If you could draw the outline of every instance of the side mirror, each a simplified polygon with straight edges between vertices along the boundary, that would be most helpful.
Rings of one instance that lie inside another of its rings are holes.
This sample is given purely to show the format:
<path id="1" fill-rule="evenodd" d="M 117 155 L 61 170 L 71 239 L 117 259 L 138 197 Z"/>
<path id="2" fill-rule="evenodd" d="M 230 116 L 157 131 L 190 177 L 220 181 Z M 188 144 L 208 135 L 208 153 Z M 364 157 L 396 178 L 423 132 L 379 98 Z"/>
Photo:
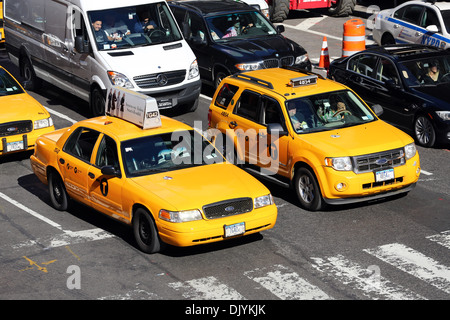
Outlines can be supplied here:
<path id="1" fill-rule="evenodd" d="M 285 131 L 280 123 L 270 123 L 268 124 L 267 125 L 267 134 L 269 135 L 276 134 L 279 136 L 285 136 L 289 134 Z"/>
<path id="2" fill-rule="evenodd" d="M 113 166 L 109 166 L 109 165 L 107 166 L 103 166 L 101 169 L 101 171 L 102 175 L 118 177 L 120 178 L 121 176 L 121 174 L 120 170 L 116 170 Z"/>
<path id="3" fill-rule="evenodd" d="M 399 89 L 402 87 L 394 81 L 395 80 L 390 79 L 385 81 L 386 87 L 389 89 Z"/>
<path id="4" fill-rule="evenodd" d="M 75 50 L 79 53 L 89 53 L 89 41 L 85 41 L 82 36 L 76 36 L 75 39 Z"/>
<path id="5" fill-rule="evenodd" d="M 377 104 L 373 105 L 372 104 L 371 108 L 373 111 L 378 117 L 382 115 L 383 113 L 383 109 L 381 105 Z"/>
<path id="6" fill-rule="evenodd" d="M 285 30 L 285 29 L 284 25 L 278 25 L 277 24 L 276 29 L 278 33 L 279 34 L 283 33 Z"/>
<path id="7" fill-rule="evenodd" d="M 435 33 L 439 32 L 439 30 L 437 26 L 435 25 L 430 25 L 426 27 L 426 29 L 428 32 Z"/>

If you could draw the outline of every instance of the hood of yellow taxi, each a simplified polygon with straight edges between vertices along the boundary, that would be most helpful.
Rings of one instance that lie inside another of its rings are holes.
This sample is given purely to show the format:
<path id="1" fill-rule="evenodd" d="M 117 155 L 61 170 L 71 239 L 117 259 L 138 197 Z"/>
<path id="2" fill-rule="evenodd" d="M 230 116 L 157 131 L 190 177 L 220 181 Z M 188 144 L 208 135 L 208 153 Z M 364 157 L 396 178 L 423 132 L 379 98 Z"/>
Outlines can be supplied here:
<path id="1" fill-rule="evenodd" d="M 167 202 L 175 208 L 166 208 L 169 210 L 178 210 L 201 209 L 204 205 L 229 199 L 244 197 L 251 197 L 253 198 L 271 193 L 265 186 L 252 176 L 241 169 L 231 164 L 225 163 L 219 163 L 215 164 L 199 166 L 172 171 L 134 178 L 131 179 L 147 192 L 151 193 Z"/>
<path id="2" fill-rule="evenodd" d="M 348 156 L 353 156 L 374 153 L 393 149 L 403 147 L 408 144 L 413 142 L 413 139 L 407 134 L 381 120 L 375 121 L 360 125 L 310 134 L 301 135 L 302 140 L 311 145 L 311 149 L 321 150 L 325 156 L 331 157 Z"/>
<path id="3" fill-rule="evenodd" d="M 49 115 L 45 108 L 36 100 L 33 97 L 26 93 L 18 94 L 0 97 L 0 123 L 9 122 L 23 120 L 33 120 L 42 119 Z"/>

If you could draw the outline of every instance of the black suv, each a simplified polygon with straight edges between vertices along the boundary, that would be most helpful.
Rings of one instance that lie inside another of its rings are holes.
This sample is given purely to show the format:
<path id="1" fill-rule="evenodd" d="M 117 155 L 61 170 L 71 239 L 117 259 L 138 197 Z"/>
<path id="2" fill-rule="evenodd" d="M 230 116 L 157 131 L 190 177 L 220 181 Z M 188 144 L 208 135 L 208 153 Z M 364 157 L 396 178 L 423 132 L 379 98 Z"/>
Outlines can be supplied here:
<path id="1" fill-rule="evenodd" d="M 197 58 L 199 66 L 201 78 L 205 83 L 217 87 L 221 80 L 226 76 L 244 71 L 285 66 L 295 66 L 307 70 L 311 70 L 311 63 L 304 48 L 293 41 L 281 35 L 284 30 L 284 26 L 280 25 L 276 27 L 259 11 L 245 3 L 233 0 L 219 0 L 193 1 L 173 1 L 169 2 L 170 7 L 186 38 Z"/>

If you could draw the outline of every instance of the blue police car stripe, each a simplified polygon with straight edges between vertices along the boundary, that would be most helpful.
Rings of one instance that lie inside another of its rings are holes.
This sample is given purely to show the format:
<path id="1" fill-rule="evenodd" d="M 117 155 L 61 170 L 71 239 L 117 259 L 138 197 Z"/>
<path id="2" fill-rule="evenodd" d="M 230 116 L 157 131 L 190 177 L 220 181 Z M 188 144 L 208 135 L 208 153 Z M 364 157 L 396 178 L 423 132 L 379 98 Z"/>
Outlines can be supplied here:
<path id="1" fill-rule="evenodd" d="M 415 25 L 407 23 L 403 21 L 390 17 L 387 20 L 387 21 L 398 24 L 412 30 L 417 31 L 418 31 L 429 37 L 435 38 L 439 40 L 447 42 L 447 43 L 450 42 L 450 38 L 443 37 L 442 35 L 428 32 L 425 28 L 419 27 Z"/>

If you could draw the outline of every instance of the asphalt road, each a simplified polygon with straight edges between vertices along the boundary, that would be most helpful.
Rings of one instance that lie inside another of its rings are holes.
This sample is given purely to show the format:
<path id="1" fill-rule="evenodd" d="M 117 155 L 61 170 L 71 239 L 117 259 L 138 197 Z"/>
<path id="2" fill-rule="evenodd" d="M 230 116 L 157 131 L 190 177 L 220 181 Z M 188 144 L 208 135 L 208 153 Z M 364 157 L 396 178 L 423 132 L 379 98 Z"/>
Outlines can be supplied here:
<path id="1" fill-rule="evenodd" d="M 214 244 L 185 248 L 170 247 L 162 253 L 147 255 L 137 249 L 130 229 L 80 204 L 75 204 L 66 212 L 58 212 L 51 207 L 46 187 L 40 183 L 31 170 L 28 153 L 0 158 L 0 299 L 88 300 L 195 300 L 197 306 L 215 306 L 198 300 L 231 300 L 216 313 L 227 318 L 237 317 L 238 305 L 245 305 L 244 299 L 250 299 L 252 305 L 268 305 L 258 316 L 279 314 L 284 304 L 276 304 L 271 310 L 269 300 L 423 300 L 450 300 L 450 154 L 447 148 L 419 149 L 422 173 L 416 188 L 406 196 L 359 204 L 336 207 L 319 212 L 308 212 L 299 208 L 294 192 L 263 181 L 271 191 L 278 208 L 278 219 L 275 228 L 256 235 Z M 358 6 L 354 16 L 345 18 L 332 18 L 305 11 L 293 12 L 285 22 L 285 35 L 303 45 L 314 63 L 318 63 L 323 37 L 326 35 L 331 59 L 341 56 L 342 24 L 355 16 L 366 21 L 368 15 L 366 7 Z M 29 92 L 50 110 L 57 128 L 65 127 L 88 116 L 86 103 L 50 85 L 46 85 L 40 92 Z M 191 125 L 198 120 L 203 130 L 207 128 L 207 111 L 213 91 L 205 85 L 198 109 L 192 113 L 180 115 L 172 112 L 165 113 Z M 188 302 L 170 311 L 181 317 L 193 303 Z M 0 63 L 17 76 L 17 70 L 3 54 Z M 371 37 L 368 29 L 366 43 L 370 45 Z"/>

